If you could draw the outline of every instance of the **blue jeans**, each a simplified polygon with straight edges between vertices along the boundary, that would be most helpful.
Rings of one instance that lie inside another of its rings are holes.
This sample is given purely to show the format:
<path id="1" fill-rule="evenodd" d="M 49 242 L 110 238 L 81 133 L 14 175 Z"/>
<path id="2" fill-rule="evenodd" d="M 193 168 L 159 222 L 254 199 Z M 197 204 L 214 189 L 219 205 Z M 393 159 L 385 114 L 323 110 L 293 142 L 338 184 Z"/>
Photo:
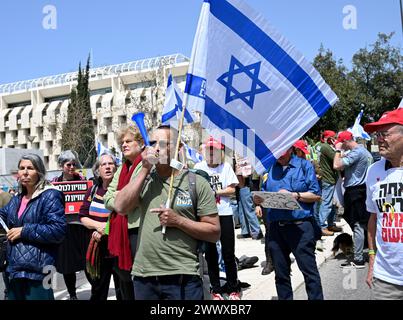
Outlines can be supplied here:
<path id="1" fill-rule="evenodd" d="M 333 198 L 335 190 L 335 185 L 329 184 L 323 181 L 322 182 L 322 197 L 319 215 L 320 223 L 321 228 L 323 229 L 327 227 L 330 227 L 335 225 L 336 213 L 336 209 L 334 205 L 333 204 Z"/>
<path id="2" fill-rule="evenodd" d="M 133 281 L 136 300 L 203 300 L 204 296 L 202 279 L 197 275 L 170 275 L 168 276 L 138 277 L 134 277 Z"/>
<path id="3" fill-rule="evenodd" d="M 290 274 L 291 272 L 291 267 L 290 252 L 294 255 L 299 268 L 304 276 L 306 289 L 309 300 L 323 300 L 323 295 L 320 276 L 317 267 L 315 255 L 315 244 L 313 224 L 315 222 L 305 221 L 299 222 L 299 224 L 290 224 L 280 225 L 278 221 L 272 221 L 269 225 L 269 247 L 273 262 L 275 273 L 275 281 L 277 293 L 279 300 L 293 300 L 293 294 Z"/>
<path id="4" fill-rule="evenodd" d="M 261 232 L 260 225 L 253 206 L 252 196 L 249 187 L 244 187 L 240 189 L 239 197 L 240 195 L 240 200 L 238 204 L 238 211 L 239 219 L 241 226 L 241 234 L 246 235 L 250 234 L 255 239 Z"/>

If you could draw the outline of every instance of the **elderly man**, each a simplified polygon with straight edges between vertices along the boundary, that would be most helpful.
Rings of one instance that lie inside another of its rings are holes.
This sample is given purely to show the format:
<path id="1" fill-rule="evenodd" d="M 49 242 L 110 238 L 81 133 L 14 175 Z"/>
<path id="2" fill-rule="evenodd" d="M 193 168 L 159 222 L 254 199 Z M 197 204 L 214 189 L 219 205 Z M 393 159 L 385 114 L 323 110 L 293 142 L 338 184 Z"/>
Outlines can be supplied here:
<path id="1" fill-rule="evenodd" d="M 371 214 L 368 225 L 369 267 L 367 278 L 367 283 L 373 290 L 373 298 L 379 300 L 403 300 L 403 178 L 403 108 L 385 113 L 377 122 L 367 124 L 364 128 L 368 133 L 376 132 L 381 160 L 375 163 L 369 168 L 366 181 L 367 191 L 367 198 L 366 203 L 367 209 Z"/>
<path id="2" fill-rule="evenodd" d="M 336 150 L 334 161 L 334 169 L 340 171 L 344 170 L 344 186 L 345 190 L 344 197 L 344 218 L 348 223 L 353 231 L 354 235 L 354 255 L 353 260 L 342 264 L 341 268 L 365 268 L 365 263 L 363 253 L 365 238 L 365 232 L 370 214 L 366 210 L 365 202 L 366 200 L 366 189 L 365 180 L 367 171 L 372 162 L 372 156 L 364 146 L 354 141 L 353 134 L 348 131 L 344 131 L 338 134 L 338 139 L 335 144 Z M 347 152 L 342 154 L 342 150 Z"/>
<path id="3" fill-rule="evenodd" d="M 291 147 L 285 154 L 281 156 L 268 172 L 265 191 L 272 192 L 284 192 L 291 193 L 301 206 L 302 210 L 268 209 L 267 218 L 269 226 L 268 237 L 268 245 L 274 265 L 276 287 L 279 300 L 293 300 L 293 294 L 290 274 L 291 270 L 290 252 L 294 255 L 298 265 L 304 276 L 308 300 L 323 300 L 321 281 L 315 258 L 315 241 L 320 231 L 315 232 L 316 224 L 313 217 L 313 207 L 315 202 L 320 200 L 320 188 L 312 164 L 308 161 L 295 156 Z M 259 206 L 264 200 L 255 194 L 254 200 Z"/>

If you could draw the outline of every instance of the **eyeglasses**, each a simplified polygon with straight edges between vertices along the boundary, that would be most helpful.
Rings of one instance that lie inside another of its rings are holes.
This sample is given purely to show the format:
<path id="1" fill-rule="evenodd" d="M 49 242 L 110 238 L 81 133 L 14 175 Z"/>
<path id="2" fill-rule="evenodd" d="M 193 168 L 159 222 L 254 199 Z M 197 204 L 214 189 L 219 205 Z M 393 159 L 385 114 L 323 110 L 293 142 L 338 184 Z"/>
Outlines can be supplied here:
<path id="1" fill-rule="evenodd" d="M 65 165 L 68 167 L 75 167 L 78 165 L 75 163 L 66 163 Z"/>
<path id="2" fill-rule="evenodd" d="M 385 131 L 381 132 L 382 131 L 374 133 L 374 136 L 379 139 L 380 138 L 384 139 L 387 138 L 393 134 L 393 132 L 389 132 Z"/>

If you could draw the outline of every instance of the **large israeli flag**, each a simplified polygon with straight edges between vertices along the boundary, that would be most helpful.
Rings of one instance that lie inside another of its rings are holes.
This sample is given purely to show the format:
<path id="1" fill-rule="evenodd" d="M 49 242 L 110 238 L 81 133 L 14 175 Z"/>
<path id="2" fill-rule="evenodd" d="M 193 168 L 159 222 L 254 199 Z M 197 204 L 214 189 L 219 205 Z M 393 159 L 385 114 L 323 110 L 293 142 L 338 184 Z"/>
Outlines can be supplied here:
<path id="1" fill-rule="evenodd" d="M 255 12 L 240 0 L 204 0 L 193 47 L 185 91 L 188 95 L 188 105 L 202 112 L 202 126 L 217 139 L 221 138 L 223 143 L 243 157 L 248 157 L 258 173 L 262 173 L 267 168 L 312 127 L 337 100 L 336 96 L 309 62 L 281 35 L 267 22 L 261 14 Z"/>
<path id="2" fill-rule="evenodd" d="M 349 131 L 353 134 L 354 138 L 359 138 L 367 140 L 371 140 L 371 138 L 370 136 L 364 129 L 360 124 L 361 119 L 363 114 L 363 110 L 361 110 L 355 121 L 355 122 L 352 128 L 349 128 L 348 131 Z"/>
<path id="3" fill-rule="evenodd" d="M 165 99 L 162 116 L 162 124 L 168 124 L 172 122 L 172 121 L 177 122 L 182 115 L 183 107 L 183 95 L 180 89 L 177 85 L 172 76 L 172 74 L 169 74 L 166 92 Z M 188 109 L 185 109 L 184 123 L 192 123 L 193 119 Z"/>

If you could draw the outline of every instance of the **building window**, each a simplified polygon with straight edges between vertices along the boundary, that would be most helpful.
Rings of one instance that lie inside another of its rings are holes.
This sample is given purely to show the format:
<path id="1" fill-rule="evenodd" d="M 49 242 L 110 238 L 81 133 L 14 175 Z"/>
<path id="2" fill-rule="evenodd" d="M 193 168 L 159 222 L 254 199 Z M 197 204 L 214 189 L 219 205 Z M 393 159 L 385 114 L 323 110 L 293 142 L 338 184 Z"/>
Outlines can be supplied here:
<path id="1" fill-rule="evenodd" d="M 127 122 L 127 116 L 123 115 L 125 116 L 120 116 L 118 117 L 118 121 L 119 125 L 125 125 Z"/>
<path id="2" fill-rule="evenodd" d="M 156 81 L 154 80 L 148 80 L 150 81 L 146 81 L 135 83 L 129 84 L 127 85 L 127 89 L 134 90 L 140 88 L 148 88 L 156 86 Z"/>
<path id="3" fill-rule="evenodd" d="M 106 87 L 108 88 L 104 88 L 93 90 L 90 91 L 90 96 L 97 95 L 102 95 L 107 93 L 111 93 L 112 92 L 112 88 L 110 87 Z"/>
<path id="4" fill-rule="evenodd" d="M 70 95 L 64 95 L 60 96 L 50 97 L 44 99 L 45 104 L 46 103 L 50 103 L 56 101 L 62 101 L 70 99 Z"/>
<path id="5" fill-rule="evenodd" d="M 25 102 L 20 102 L 16 103 L 8 104 L 8 108 L 13 109 L 11 108 L 20 107 L 24 107 L 30 105 L 31 105 L 31 101 L 23 101 Z"/>

